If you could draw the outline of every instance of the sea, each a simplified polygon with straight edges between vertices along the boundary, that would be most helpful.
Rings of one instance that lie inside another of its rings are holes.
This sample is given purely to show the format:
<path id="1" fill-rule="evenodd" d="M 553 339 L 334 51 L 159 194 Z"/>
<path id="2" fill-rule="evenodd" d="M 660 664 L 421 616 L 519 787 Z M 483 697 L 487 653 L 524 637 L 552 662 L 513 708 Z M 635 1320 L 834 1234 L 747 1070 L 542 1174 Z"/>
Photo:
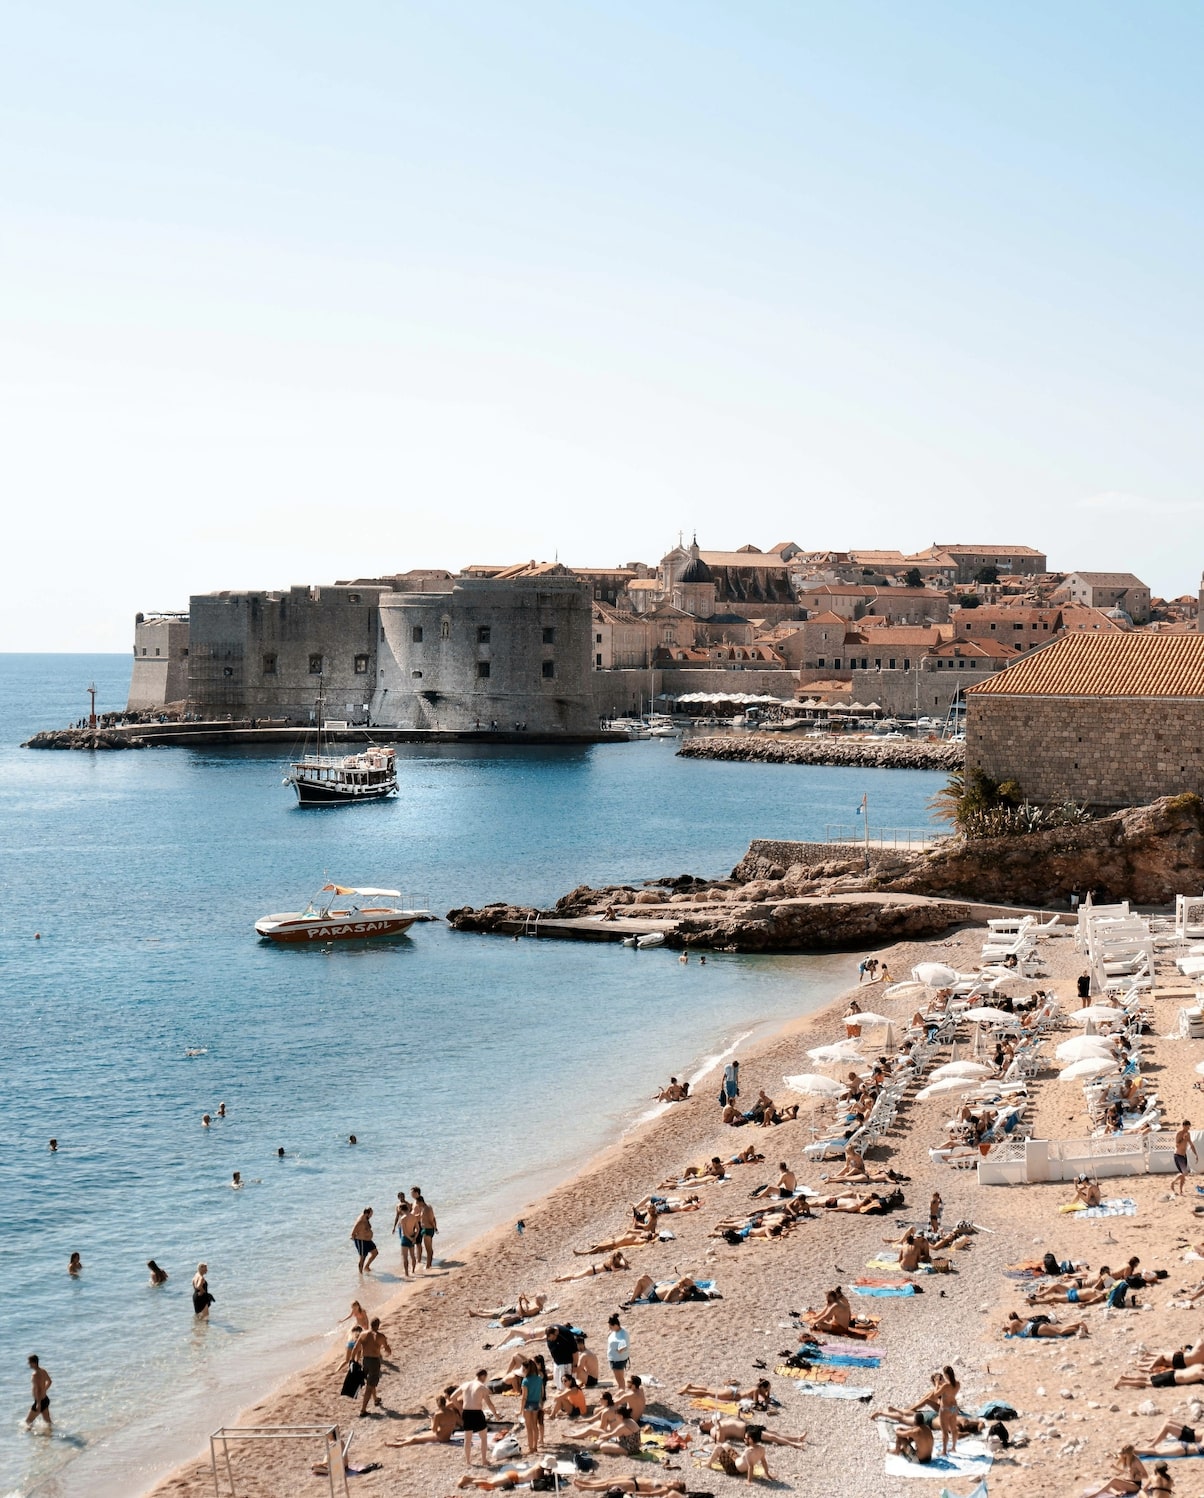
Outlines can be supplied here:
<path id="1" fill-rule="evenodd" d="M 364 1290 L 348 1234 L 363 1206 L 374 1205 L 383 1250 L 366 1296 L 382 1300 L 398 1288 L 399 1254 L 387 1231 L 397 1190 L 419 1183 L 439 1215 L 438 1253 L 450 1257 L 482 1229 L 504 1222 L 643 1117 L 669 1073 L 698 1077 L 750 1039 L 826 1003 L 855 976 L 855 956 L 734 956 L 681 965 L 670 950 L 459 934 L 436 922 L 381 945 L 281 948 L 256 939 L 255 919 L 302 903 L 327 880 L 402 888 L 438 911 L 498 899 L 547 904 L 576 885 L 729 872 L 752 837 L 821 838 L 827 823 L 850 823 L 864 793 L 873 823 L 921 828 L 943 776 L 929 772 L 723 763 L 677 758 L 673 739 L 590 746 L 400 746 L 396 799 L 348 808 L 299 809 L 282 778 L 284 751 L 163 748 L 136 752 L 35 752 L 19 747 L 32 732 L 79 719 L 94 682 L 99 709 L 123 707 L 131 662 L 126 655 L 0 655 L 0 1409 L 0 1498 L 135 1498 L 284 1376 L 333 1350 L 351 1298 Z M 24 1430 L 32 1352 L 53 1378 L 53 1435 Z M 189 1278 L 203 1260 L 216 1301 L 208 1325 L 193 1320 Z M 145 1265 L 153 1257 L 170 1275 L 153 1290 Z M 67 1275 L 71 1252 L 82 1254 L 83 1273 Z"/>

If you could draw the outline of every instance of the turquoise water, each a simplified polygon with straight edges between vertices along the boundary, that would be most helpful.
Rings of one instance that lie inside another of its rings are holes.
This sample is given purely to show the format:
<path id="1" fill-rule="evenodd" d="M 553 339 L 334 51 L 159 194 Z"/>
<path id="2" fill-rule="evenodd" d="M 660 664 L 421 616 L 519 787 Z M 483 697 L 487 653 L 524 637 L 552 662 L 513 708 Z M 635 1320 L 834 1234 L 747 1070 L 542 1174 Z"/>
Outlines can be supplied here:
<path id="1" fill-rule="evenodd" d="M 280 1376 L 333 1347 L 332 1327 L 360 1286 L 348 1231 L 367 1202 L 387 1229 L 396 1190 L 419 1181 L 440 1215 L 443 1252 L 546 1188 L 631 1122 L 669 1071 L 688 1074 L 750 1032 L 822 1004 L 852 972 L 851 959 L 722 957 L 681 967 L 674 953 L 458 935 L 432 923 L 397 943 L 331 951 L 269 947 L 253 937 L 258 915 L 292 907 L 330 877 L 425 892 L 433 910 L 500 897 L 547 903 L 577 883 L 727 871 L 753 836 L 809 837 L 850 816 L 864 790 L 881 823 L 922 826 L 939 774 L 710 763 L 676 759 L 671 740 L 580 748 L 401 748 L 398 799 L 370 806 L 300 811 L 280 779 L 281 755 L 176 749 L 94 755 L 21 751 L 21 738 L 80 716 L 93 678 L 103 707 L 124 703 L 127 656 L 0 656 L 0 1058 L 0 1402 L 13 1413 L 28 1405 L 27 1353 L 37 1352 L 54 1377 L 54 1439 L 0 1421 L 0 1493 L 130 1498 Z M 204 1258 L 217 1301 L 209 1327 L 193 1325 L 187 1281 Z M 396 1248 L 385 1244 L 373 1294 L 395 1289 Z M 171 1273 L 167 1287 L 151 1291 L 143 1264 L 152 1256 Z M 205 1131 L 199 1120 L 222 1100 L 229 1116 Z M 86 1265 L 78 1281 L 64 1271 L 73 1249 Z M 250 1183 L 239 1193 L 227 1185 L 235 1168 Z"/>

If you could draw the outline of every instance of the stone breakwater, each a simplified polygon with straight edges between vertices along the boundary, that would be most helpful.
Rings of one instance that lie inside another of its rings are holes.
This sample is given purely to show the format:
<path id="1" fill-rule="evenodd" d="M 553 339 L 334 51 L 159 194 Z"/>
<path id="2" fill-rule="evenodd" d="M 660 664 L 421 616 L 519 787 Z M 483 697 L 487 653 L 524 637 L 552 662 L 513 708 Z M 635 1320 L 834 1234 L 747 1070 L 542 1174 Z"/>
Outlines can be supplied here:
<path id="1" fill-rule="evenodd" d="M 106 729 L 68 729 L 40 731 L 21 746 L 33 749 L 81 750 L 114 750 L 144 748 L 149 746 L 145 740 L 129 733 Z"/>
<path id="2" fill-rule="evenodd" d="M 752 734 L 746 736 L 690 739 L 677 750 L 680 757 L 765 763 L 949 770 L 962 768 L 965 747 L 960 743 L 899 740 L 783 740 L 780 736 Z"/>

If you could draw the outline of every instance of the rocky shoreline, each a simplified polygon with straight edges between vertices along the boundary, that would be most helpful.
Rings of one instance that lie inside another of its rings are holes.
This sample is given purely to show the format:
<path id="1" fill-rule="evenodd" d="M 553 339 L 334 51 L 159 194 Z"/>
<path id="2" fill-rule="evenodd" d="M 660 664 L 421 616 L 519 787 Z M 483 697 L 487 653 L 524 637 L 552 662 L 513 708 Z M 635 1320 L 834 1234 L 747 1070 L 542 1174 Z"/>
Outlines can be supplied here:
<path id="1" fill-rule="evenodd" d="M 957 742 L 859 739 L 787 740 L 778 735 L 751 734 L 746 736 L 689 739 L 677 750 L 680 757 L 743 762 L 948 770 L 961 768 L 964 760 L 964 746 Z"/>
<path id="2" fill-rule="evenodd" d="M 131 733 L 108 729 L 69 728 L 56 730 L 43 730 L 21 745 L 25 748 L 55 750 L 111 750 L 136 749 L 149 747 L 146 740 Z"/>

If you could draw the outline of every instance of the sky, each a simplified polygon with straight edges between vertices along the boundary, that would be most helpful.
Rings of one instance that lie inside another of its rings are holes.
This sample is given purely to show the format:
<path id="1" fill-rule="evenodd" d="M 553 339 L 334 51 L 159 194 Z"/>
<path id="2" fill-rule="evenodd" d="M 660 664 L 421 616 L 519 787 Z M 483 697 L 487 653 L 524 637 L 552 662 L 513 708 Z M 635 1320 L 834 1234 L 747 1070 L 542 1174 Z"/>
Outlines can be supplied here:
<path id="1" fill-rule="evenodd" d="M 792 540 L 807 549 L 997 542 L 1039 546 L 1057 569 L 1133 570 L 1165 597 L 1196 590 L 1204 560 L 1204 283 L 1201 279 L 1204 7 L 1185 4 L 779 0 L 348 0 L 172 0 L 8 0 L 0 62 L 0 491 L 4 502 L 0 650 L 128 650 L 135 610 L 184 610 L 190 593 L 532 559 L 605 566 L 659 558 L 684 532 L 708 550 Z"/>

